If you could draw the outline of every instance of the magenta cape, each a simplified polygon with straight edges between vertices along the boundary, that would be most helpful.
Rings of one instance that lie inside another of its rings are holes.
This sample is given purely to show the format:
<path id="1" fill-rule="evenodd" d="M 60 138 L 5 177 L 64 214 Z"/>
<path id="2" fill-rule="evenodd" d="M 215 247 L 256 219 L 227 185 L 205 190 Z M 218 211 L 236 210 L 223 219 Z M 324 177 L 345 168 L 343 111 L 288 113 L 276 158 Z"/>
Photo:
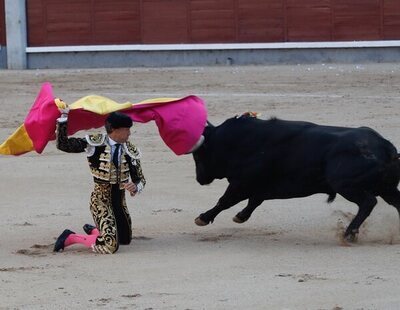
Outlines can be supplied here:
<path id="1" fill-rule="evenodd" d="M 128 103 L 119 104 L 107 98 L 93 95 L 85 97 L 70 105 L 68 124 L 68 134 L 72 135 L 78 131 L 102 127 L 108 114 L 114 111 L 119 111 L 129 116 L 135 122 L 145 123 L 153 120 L 157 125 L 161 138 L 170 149 L 177 155 L 186 154 L 196 144 L 203 132 L 207 118 L 207 112 L 203 100 L 193 95 L 182 98 L 162 98 L 146 100 L 138 103 Z M 0 146 L 0 154 L 19 155 L 34 150 L 38 153 L 42 153 L 48 142 L 55 139 L 56 121 L 60 114 L 57 104 L 58 99 L 54 97 L 50 83 L 44 83 L 22 126 Z"/>

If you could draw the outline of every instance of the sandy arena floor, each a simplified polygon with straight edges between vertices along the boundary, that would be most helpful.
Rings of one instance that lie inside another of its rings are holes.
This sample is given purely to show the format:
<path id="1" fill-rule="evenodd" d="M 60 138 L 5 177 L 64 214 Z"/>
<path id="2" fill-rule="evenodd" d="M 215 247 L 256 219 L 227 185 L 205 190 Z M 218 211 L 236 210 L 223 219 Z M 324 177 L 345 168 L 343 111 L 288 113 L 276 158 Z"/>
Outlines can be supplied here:
<path id="1" fill-rule="evenodd" d="M 92 184 L 84 154 L 68 154 L 58 151 L 52 142 L 41 155 L 31 153 L 18 157 L 0 156 L 0 309 L 282 309 L 399 309 L 400 257 L 399 222 L 396 210 L 381 200 L 362 228 L 357 245 L 343 246 L 338 236 L 357 210 L 356 206 L 339 197 L 329 206 L 324 194 L 301 199 L 265 201 L 256 211 L 248 222 L 239 226 L 230 219 L 245 205 L 238 205 L 220 214 L 212 225 L 197 228 L 193 221 L 200 213 L 214 206 L 227 184 L 225 180 L 203 187 L 196 183 L 193 159 L 189 156 L 175 156 L 160 139 L 154 123 L 134 125 L 133 139 L 143 152 L 142 164 L 148 184 L 143 194 L 128 201 L 134 224 L 134 240 L 130 246 L 122 246 L 116 255 L 97 255 L 80 246 L 69 247 L 62 253 L 52 253 L 54 240 L 65 227 L 80 233 L 82 225 L 91 222 L 88 202 Z M 120 102 L 167 96 L 182 97 L 192 93 L 206 100 L 210 122 L 218 124 L 228 117 L 250 110 L 262 113 L 261 118 L 273 116 L 286 119 L 305 120 L 329 125 L 370 126 L 400 147 L 400 64 L 343 65 L 327 64 L 290 66 L 210 67 L 142 69 L 0 71 L 0 141 L 4 141 L 22 122 L 43 82 L 52 81 L 55 95 L 70 103 L 91 93 L 106 96 Z"/>

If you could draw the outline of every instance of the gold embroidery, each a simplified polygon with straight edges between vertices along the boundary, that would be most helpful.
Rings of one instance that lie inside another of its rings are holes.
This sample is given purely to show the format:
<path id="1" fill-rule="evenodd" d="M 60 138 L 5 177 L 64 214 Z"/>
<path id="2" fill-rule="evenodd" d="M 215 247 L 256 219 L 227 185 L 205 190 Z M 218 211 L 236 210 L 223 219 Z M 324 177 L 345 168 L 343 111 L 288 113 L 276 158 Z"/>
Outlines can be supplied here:
<path id="1" fill-rule="evenodd" d="M 110 163 L 108 162 L 100 162 L 99 170 L 104 170 L 102 171 L 108 172 L 110 169 Z"/>
<path id="2" fill-rule="evenodd" d="M 144 179 L 141 170 L 138 166 L 139 162 L 132 158 L 131 155 L 132 155 L 130 151 L 134 152 L 136 156 L 140 156 L 140 153 L 136 147 L 130 143 L 125 144 L 129 146 L 129 150 L 125 147 L 121 149 L 121 158 L 119 167 L 118 171 L 114 165 L 111 160 L 111 148 L 107 143 L 104 149 L 99 155 L 99 159 L 98 166 L 90 166 L 91 173 L 94 178 L 102 181 L 106 181 L 112 184 L 121 183 L 125 183 L 129 181 L 130 175 L 130 160 L 137 168 L 138 175 L 142 180 Z M 129 158 L 125 158 L 128 154 Z M 117 176 L 117 171 L 119 173 Z"/>
<path id="3" fill-rule="evenodd" d="M 95 223 L 101 234 L 97 237 L 96 242 L 92 249 L 99 253 L 113 253 L 117 251 L 120 243 L 129 244 L 132 232 L 132 224 L 130 215 L 126 205 L 125 194 L 123 191 L 121 194 L 121 204 L 113 207 L 121 208 L 124 216 L 117 218 L 113 212 L 111 186 L 110 184 L 103 184 L 95 183 L 94 189 L 91 195 L 90 204 L 90 209 Z M 122 221 L 127 224 L 127 230 L 123 236 L 118 235 L 117 225 Z"/>
<path id="4" fill-rule="evenodd" d="M 87 141 L 90 145 L 95 146 L 99 146 L 103 144 L 105 140 L 106 136 L 105 134 L 99 133 L 100 134 L 87 135 L 86 138 Z"/>
<path id="5" fill-rule="evenodd" d="M 110 153 L 107 149 L 106 147 L 105 152 L 101 153 L 100 156 L 99 160 L 102 161 L 107 161 L 109 162 L 111 157 Z"/>
<path id="6" fill-rule="evenodd" d="M 140 151 L 135 145 L 128 141 L 127 143 L 126 141 L 126 150 L 129 156 L 133 159 L 140 159 L 141 157 L 141 153 Z"/>

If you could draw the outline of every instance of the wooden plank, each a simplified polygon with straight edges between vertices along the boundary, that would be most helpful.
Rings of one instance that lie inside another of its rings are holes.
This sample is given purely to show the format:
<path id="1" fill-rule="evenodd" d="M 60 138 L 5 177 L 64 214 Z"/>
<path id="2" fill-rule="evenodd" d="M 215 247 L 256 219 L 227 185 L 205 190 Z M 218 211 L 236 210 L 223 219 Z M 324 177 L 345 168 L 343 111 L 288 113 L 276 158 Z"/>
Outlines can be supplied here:
<path id="1" fill-rule="evenodd" d="M 286 11 L 287 13 L 288 41 L 329 41 L 332 35 L 331 18 L 331 9 L 329 5 L 321 5 L 317 2 L 313 4 L 311 1 L 307 1 L 307 6 L 300 6 L 298 3 L 294 6 L 288 5 Z"/>
<path id="2" fill-rule="evenodd" d="M 115 0 L 111 2 L 108 0 L 98 0 L 94 2 L 93 11 L 93 44 L 134 44 L 141 43 L 140 24 L 140 1 L 138 0 L 133 1 L 127 0 Z"/>
<path id="3" fill-rule="evenodd" d="M 233 10 L 234 8 L 234 1 L 232 0 L 189 0 L 191 5 L 191 9 L 194 11 L 209 10 L 217 11 L 218 10 Z"/>
<path id="4" fill-rule="evenodd" d="M 106 0 L 70 0 L 67 2 L 60 0 L 27 0 L 28 18 L 28 46 L 61 45 L 88 44 L 119 44 L 140 43 L 140 10 L 139 8 L 140 0 L 116 0 L 112 1 Z"/>
<path id="5" fill-rule="evenodd" d="M 391 40 L 400 39 L 400 0 L 384 0 L 383 9 L 383 39 L 387 39 Z"/>
<path id="6" fill-rule="evenodd" d="M 283 26 L 284 28 L 284 21 L 282 0 L 269 0 L 261 2 L 257 0 L 238 0 L 237 13 L 238 33 L 237 37 L 239 42 L 282 42 L 284 39 Z"/>
<path id="7" fill-rule="evenodd" d="M 236 42 L 236 21 L 234 0 L 190 0 L 190 14 L 191 42 L 196 43 L 221 43 Z"/>
<path id="8" fill-rule="evenodd" d="M 188 43 L 190 42 L 188 33 L 187 4 L 185 0 L 143 0 L 142 15 L 142 43 Z"/>
<path id="9" fill-rule="evenodd" d="M 384 0 L 384 13 L 387 14 L 392 13 L 399 14 L 400 12 L 400 1 L 396 0 Z"/>
<path id="10" fill-rule="evenodd" d="M 334 35 L 335 41 L 350 40 L 380 40 L 379 31 L 379 21 L 367 16 L 363 18 L 357 18 L 339 19 L 335 22 L 335 26 Z"/>
<path id="11" fill-rule="evenodd" d="M 45 46 L 47 42 L 46 42 L 45 19 L 45 12 L 43 2 L 43 0 L 36 0 L 38 1 L 31 0 L 26 1 L 27 13 L 27 29 L 28 27 L 27 36 L 27 42 L 28 46 Z"/>
<path id="12" fill-rule="evenodd" d="M 6 46 L 6 38 L 5 19 L 5 13 L 4 0 L 0 0 L 0 45 L 4 46 L 5 44 Z"/>
<path id="13" fill-rule="evenodd" d="M 293 42 L 316 41 L 330 41 L 332 37 L 331 8 L 331 0 L 304 0 L 300 1 L 290 0 L 286 0 L 287 40 Z"/>
<path id="14" fill-rule="evenodd" d="M 58 0 L 43 0 L 43 2 L 45 13 L 45 21 L 46 43 L 48 45 L 66 45 L 89 44 L 93 44 L 92 23 L 92 1 L 76 0 L 71 0 L 67 2 Z"/>
<path id="15" fill-rule="evenodd" d="M 380 5 L 379 0 L 354 0 L 350 1 L 344 0 L 333 0 L 334 19 L 333 22 L 333 38 L 335 41 L 346 40 L 376 40 L 380 39 Z"/>
<path id="16" fill-rule="evenodd" d="M 298 1 L 300 0 L 286 0 L 286 6 L 290 8 L 304 8 L 308 7 L 312 8 L 317 7 L 330 7 L 331 5 L 331 0 L 304 0 Z"/>

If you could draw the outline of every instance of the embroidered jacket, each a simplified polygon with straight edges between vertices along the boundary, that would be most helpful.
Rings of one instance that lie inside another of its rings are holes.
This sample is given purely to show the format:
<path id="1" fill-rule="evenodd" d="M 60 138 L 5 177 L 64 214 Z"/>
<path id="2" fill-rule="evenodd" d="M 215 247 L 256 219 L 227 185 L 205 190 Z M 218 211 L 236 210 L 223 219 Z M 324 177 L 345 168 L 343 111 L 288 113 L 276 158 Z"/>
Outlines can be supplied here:
<path id="1" fill-rule="evenodd" d="M 128 142 L 121 144 L 121 154 L 119 167 L 115 167 L 111 157 L 111 144 L 110 146 L 108 135 L 104 134 L 86 135 L 86 138 L 75 138 L 67 136 L 67 121 L 57 122 L 57 148 L 65 152 L 74 153 L 86 152 L 91 173 L 96 183 L 122 184 L 128 182 L 130 177 L 137 187 L 139 194 L 143 189 L 146 183 L 140 164 L 141 153 L 137 147 L 128 141 Z"/>

